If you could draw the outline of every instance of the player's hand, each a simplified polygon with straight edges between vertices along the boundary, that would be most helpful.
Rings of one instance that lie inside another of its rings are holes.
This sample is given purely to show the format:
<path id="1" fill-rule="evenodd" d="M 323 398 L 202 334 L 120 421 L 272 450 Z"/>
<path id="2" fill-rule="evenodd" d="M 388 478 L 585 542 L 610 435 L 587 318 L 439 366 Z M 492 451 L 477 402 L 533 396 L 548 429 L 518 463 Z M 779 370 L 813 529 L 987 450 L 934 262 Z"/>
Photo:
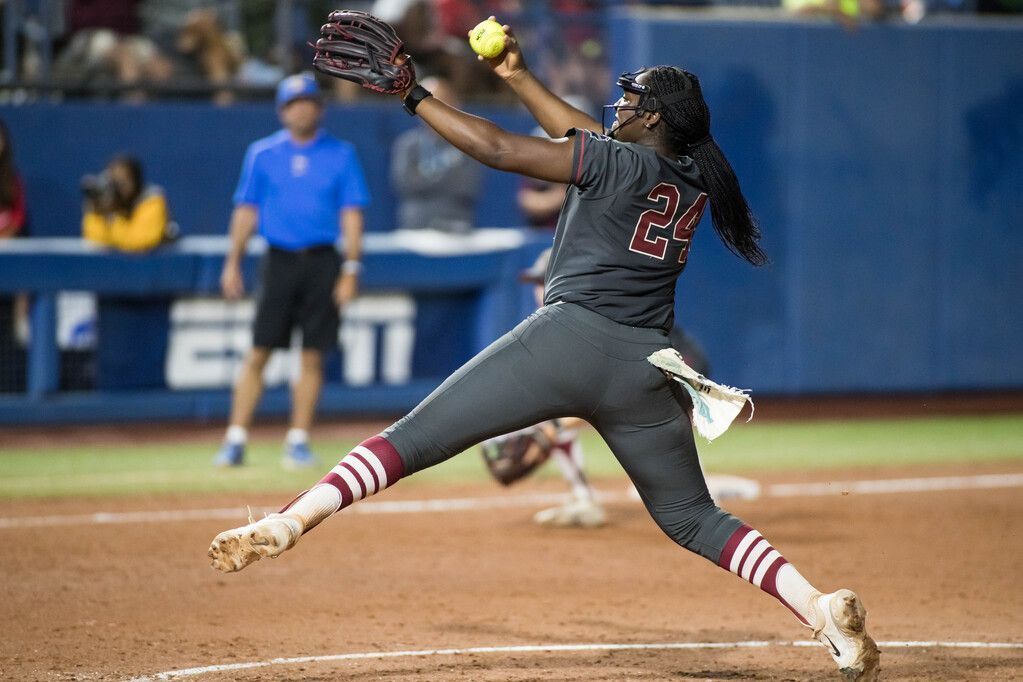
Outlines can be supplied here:
<path id="1" fill-rule="evenodd" d="M 528 70 L 517 39 L 509 25 L 502 25 L 506 35 L 505 48 L 503 52 L 496 57 L 487 59 L 480 55 L 476 57 L 481 61 L 486 61 L 498 76 L 506 81 L 510 80 Z M 496 20 L 495 16 L 490 16 L 489 19 Z"/>
<path id="2" fill-rule="evenodd" d="M 336 282 L 333 294 L 335 303 L 342 308 L 357 297 L 358 293 L 358 275 L 354 273 L 347 273 L 341 275 Z"/>
<path id="3" fill-rule="evenodd" d="M 240 268 L 237 264 L 228 262 L 224 266 L 220 280 L 222 292 L 225 298 L 229 300 L 236 300 L 241 298 L 244 294 L 244 282 Z"/>
<path id="4" fill-rule="evenodd" d="M 413 77 L 411 81 L 407 87 L 399 92 L 395 93 L 398 97 L 399 101 L 403 100 L 418 84 L 418 78 Z M 399 55 L 398 55 L 393 59 L 393 63 L 400 66 L 412 60 L 411 55 L 404 53 Z"/>

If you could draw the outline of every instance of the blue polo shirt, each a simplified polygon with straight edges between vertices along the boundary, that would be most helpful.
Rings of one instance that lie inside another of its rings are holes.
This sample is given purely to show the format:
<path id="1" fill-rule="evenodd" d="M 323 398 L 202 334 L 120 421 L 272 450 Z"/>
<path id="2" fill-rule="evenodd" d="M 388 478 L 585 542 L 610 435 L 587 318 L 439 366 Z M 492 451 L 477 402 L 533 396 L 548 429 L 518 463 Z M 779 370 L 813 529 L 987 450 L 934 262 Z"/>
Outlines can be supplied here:
<path id="1" fill-rule="evenodd" d="M 335 244 L 339 235 L 339 211 L 345 208 L 366 206 L 369 198 L 362 169 L 352 144 L 337 139 L 322 130 L 308 143 L 296 144 L 286 129 L 250 144 L 247 151 L 238 185 L 234 195 L 234 203 L 254 205 L 259 211 L 259 232 L 271 246 L 288 250 L 299 250 L 315 246 Z"/>

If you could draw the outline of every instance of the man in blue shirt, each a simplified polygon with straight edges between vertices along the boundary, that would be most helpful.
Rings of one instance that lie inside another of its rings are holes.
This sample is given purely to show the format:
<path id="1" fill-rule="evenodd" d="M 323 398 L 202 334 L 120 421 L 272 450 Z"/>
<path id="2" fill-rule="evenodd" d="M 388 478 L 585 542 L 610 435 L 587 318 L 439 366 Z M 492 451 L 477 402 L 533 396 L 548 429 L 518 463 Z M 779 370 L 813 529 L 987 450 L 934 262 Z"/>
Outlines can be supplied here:
<path id="1" fill-rule="evenodd" d="M 263 371 L 273 349 L 289 347 L 294 327 L 302 330 L 301 372 L 293 391 L 291 426 L 286 438 L 285 466 L 304 467 L 316 463 L 308 447 L 308 436 L 322 384 L 323 352 L 337 344 L 340 308 L 356 296 L 361 263 L 363 208 L 370 200 L 361 168 L 353 146 L 331 136 L 319 126 L 324 112 L 320 91 L 312 76 L 302 74 L 283 79 L 277 90 L 276 103 L 283 129 L 249 146 L 234 197 L 235 208 L 230 223 L 230 245 L 220 281 L 225 297 L 234 301 L 245 294 L 240 265 L 250 236 L 257 230 L 269 246 L 261 271 L 252 348 L 234 388 L 230 421 L 224 444 L 214 463 L 224 467 L 243 464 L 247 430 L 263 390 Z M 336 248 L 339 225 L 344 240 L 343 263 Z"/>

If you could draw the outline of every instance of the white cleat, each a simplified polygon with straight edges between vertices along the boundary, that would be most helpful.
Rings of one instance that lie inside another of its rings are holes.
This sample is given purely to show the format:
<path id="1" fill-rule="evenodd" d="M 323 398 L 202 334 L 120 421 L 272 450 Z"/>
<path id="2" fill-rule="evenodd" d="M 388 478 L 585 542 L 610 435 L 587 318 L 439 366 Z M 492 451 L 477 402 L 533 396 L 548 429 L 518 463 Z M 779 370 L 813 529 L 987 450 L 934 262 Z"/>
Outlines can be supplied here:
<path id="1" fill-rule="evenodd" d="M 264 518 L 218 534 L 211 543 L 208 553 L 213 568 L 223 572 L 236 572 L 262 558 L 274 558 L 295 545 L 302 533 L 302 523 L 296 518 L 287 514 L 273 513 Z"/>
<path id="2" fill-rule="evenodd" d="M 533 518 L 535 523 L 543 526 L 554 527 L 570 527 L 593 528 L 600 527 L 606 523 L 606 514 L 602 506 L 594 500 L 575 500 L 561 506 L 543 510 L 536 513 Z"/>
<path id="3" fill-rule="evenodd" d="M 814 636 L 831 654 L 845 680 L 852 682 L 873 682 L 879 679 L 880 669 L 880 652 L 875 642 L 866 632 L 866 611 L 857 595 L 848 589 L 841 589 L 833 593 L 820 595 L 814 599 L 813 604 L 815 610 L 817 627 L 813 631 Z"/>

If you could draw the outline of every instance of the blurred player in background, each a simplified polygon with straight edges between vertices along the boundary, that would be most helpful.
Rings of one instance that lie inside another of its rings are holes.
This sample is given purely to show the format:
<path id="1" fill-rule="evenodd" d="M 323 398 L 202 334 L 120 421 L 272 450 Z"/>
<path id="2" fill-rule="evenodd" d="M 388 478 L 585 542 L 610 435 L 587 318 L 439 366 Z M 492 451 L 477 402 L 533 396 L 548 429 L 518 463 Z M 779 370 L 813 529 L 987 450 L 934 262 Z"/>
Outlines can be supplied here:
<path id="1" fill-rule="evenodd" d="M 286 467 L 307 467 L 316 464 L 307 442 L 323 380 L 323 353 L 338 344 L 339 308 L 356 297 L 361 269 L 363 210 L 369 198 L 361 166 L 352 146 L 329 135 L 320 125 L 323 113 L 322 95 L 312 75 L 291 76 L 280 83 L 276 98 L 278 114 L 284 129 L 249 146 L 237 189 L 230 228 L 230 247 L 221 276 L 222 293 L 232 301 L 245 294 L 241 266 L 248 240 L 257 228 L 269 247 L 262 266 L 251 349 L 234 388 L 230 420 L 222 448 L 214 462 L 219 466 L 238 466 L 243 463 L 248 429 L 263 389 L 263 371 L 273 349 L 290 347 L 294 327 L 302 329 L 301 373 L 293 387 L 291 421 L 287 435 L 283 462 Z M 335 246 L 341 229 L 345 254 L 343 264 Z"/>
<path id="2" fill-rule="evenodd" d="M 554 140 L 511 134 L 489 121 L 450 107 L 416 84 L 410 74 L 396 74 L 403 105 L 463 152 L 492 167 L 571 185 L 558 225 L 546 282 L 545 305 L 458 370 L 408 415 L 352 450 L 322 480 L 274 515 L 219 534 L 208 549 L 214 569 L 236 571 L 261 558 L 278 556 L 330 515 L 422 469 L 433 466 L 492 436 L 563 416 L 584 417 L 600 433 L 627 472 L 656 523 L 675 542 L 768 593 L 793 612 L 829 652 L 847 680 L 877 680 L 880 654 L 865 629 L 865 611 L 856 594 L 846 589 L 826 594 L 813 587 L 760 533 L 716 505 L 708 491 L 699 462 L 689 414 L 677 387 L 651 360 L 669 348 L 668 333 L 673 324 L 676 280 L 684 269 L 693 233 L 708 202 L 715 229 L 728 248 L 756 266 L 767 260 L 758 244 L 760 233 L 728 161 L 710 133 L 710 115 L 696 76 L 679 68 L 663 65 L 624 74 L 617 80 L 624 94 L 611 106 L 614 122 L 606 136 L 602 124 L 553 95 L 529 72 L 509 26 L 502 33 L 503 50 L 488 61 Z M 336 36 L 339 56 L 360 49 L 350 29 L 373 23 L 373 18 L 335 11 L 323 31 L 317 54 L 330 57 Z M 365 69 L 353 74 L 348 56 L 333 63 L 321 59 L 323 70 L 344 77 L 367 78 Z M 376 50 L 373 38 L 365 42 L 373 50 L 363 62 L 374 73 L 378 54 L 401 49 L 401 43 Z M 378 27 L 374 35 L 388 37 L 389 27 Z"/>
<path id="3" fill-rule="evenodd" d="M 397 208 L 399 229 L 428 229 L 454 234 L 467 234 L 473 230 L 475 208 L 483 175 L 483 169 L 478 162 L 454 148 L 427 126 L 420 125 L 399 135 L 393 144 L 390 171 L 392 187 L 400 202 Z M 423 80 L 447 100 L 457 102 L 456 94 L 449 81 L 441 77 L 433 77 Z"/>

